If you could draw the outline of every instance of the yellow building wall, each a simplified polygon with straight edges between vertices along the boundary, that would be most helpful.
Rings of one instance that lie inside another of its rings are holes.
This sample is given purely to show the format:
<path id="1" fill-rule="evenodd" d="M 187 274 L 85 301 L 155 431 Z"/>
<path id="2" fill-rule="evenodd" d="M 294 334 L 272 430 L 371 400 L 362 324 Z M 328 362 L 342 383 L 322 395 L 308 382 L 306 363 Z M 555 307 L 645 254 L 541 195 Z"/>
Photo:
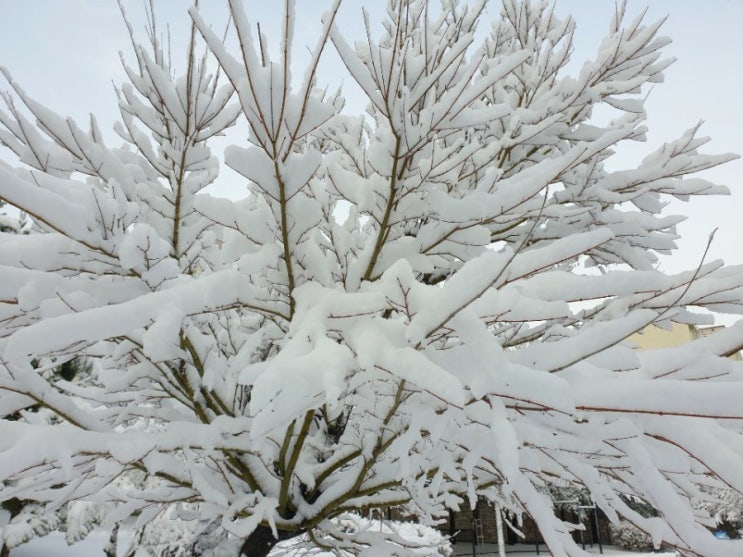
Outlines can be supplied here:
<path id="1" fill-rule="evenodd" d="M 652 325 L 645 328 L 641 333 L 637 333 L 629 337 L 629 340 L 635 344 L 638 349 L 643 350 L 674 347 L 683 345 L 699 337 L 699 330 L 692 325 L 673 323 L 670 330 L 665 329 Z"/>
<path id="2" fill-rule="evenodd" d="M 708 336 L 722 329 L 722 325 L 699 328 L 692 325 L 673 323 L 671 329 L 665 329 L 652 325 L 645 328 L 641 333 L 636 333 L 628 338 L 640 350 L 668 348 L 682 345 L 686 343 L 704 336 Z M 737 353 L 730 357 L 735 360 L 741 360 L 741 354 Z"/>

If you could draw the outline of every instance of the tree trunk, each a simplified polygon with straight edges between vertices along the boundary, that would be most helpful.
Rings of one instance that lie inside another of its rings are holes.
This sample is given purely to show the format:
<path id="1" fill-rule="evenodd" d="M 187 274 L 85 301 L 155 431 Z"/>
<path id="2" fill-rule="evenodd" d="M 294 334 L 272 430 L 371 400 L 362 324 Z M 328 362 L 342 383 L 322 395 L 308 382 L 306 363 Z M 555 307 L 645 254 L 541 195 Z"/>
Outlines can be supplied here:
<path id="1" fill-rule="evenodd" d="M 504 536 L 503 519 L 500 507 L 495 504 L 494 510 L 495 510 L 497 530 L 497 537 L 499 552 L 499 557 L 506 557 L 505 549 Z"/>
<path id="2" fill-rule="evenodd" d="M 109 543 L 104 547 L 104 553 L 105 557 L 116 557 L 117 553 L 119 524 L 117 524 L 112 528 L 109 539 Z"/>
<path id="3" fill-rule="evenodd" d="M 9 557 L 9 551 L 10 551 L 7 545 L 6 545 L 0 541 L 0 557 Z"/>
<path id="4" fill-rule="evenodd" d="M 240 557 L 266 557 L 274 546 L 281 541 L 286 540 L 301 534 L 301 532 L 297 532 L 277 531 L 278 538 L 274 537 L 271 528 L 260 524 L 245 540 L 241 548 Z"/>

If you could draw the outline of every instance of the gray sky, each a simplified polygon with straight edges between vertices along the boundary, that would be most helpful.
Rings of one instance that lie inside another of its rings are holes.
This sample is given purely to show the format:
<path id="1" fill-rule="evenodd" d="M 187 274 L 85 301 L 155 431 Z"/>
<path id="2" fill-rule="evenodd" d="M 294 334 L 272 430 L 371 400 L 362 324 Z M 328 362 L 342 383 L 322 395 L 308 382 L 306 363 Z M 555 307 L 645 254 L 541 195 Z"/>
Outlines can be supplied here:
<path id="1" fill-rule="evenodd" d="M 703 119 L 702 135 L 712 138 L 705 151 L 743 153 L 743 33 L 739 32 L 743 16 L 743 2 L 736 0 L 629 0 L 629 15 L 636 15 L 648 4 L 648 22 L 669 16 L 660 33 L 674 39 L 664 52 L 678 61 L 667 70 L 665 83 L 656 85 L 647 100 L 649 143 L 629 146 L 619 152 L 613 167 L 630 166 L 666 140 L 672 140 Z M 96 114 L 103 129 L 108 131 L 117 115 L 112 83 L 124 80 L 119 60 L 119 50 L 131 59 L 128 39 L 115 0 L 0 0 L 0 65 L 7 67 L 28 93 L 57 112 L 84 122 L 90 112 Z M 730 188 L 733 196 L 697 199 L 690 203 L 674 203 L 671 212 L 690 216 L 681 227 L 680 254 L 663 261 L 662 268 L 670 272 L 697 266 L 709 234 L 715 227 L 719 228 L 711 250 L 711 258 L 723 258 L 728 263 L 743 263 L 743 160 L 738 160 L 703 175 Z M 572 65 L 578 69 L 584 60 L 592 58 L 607 28 L 615 6 L 614 0 L 557 0 L 557 14 L 573 14 L 577 22 L 577 40 Z M 301 47 L 313 45 L 319 19 L 330 0 L 298 0 L 296 42 Z M 185 13 L 189 0 L 160 0 L 157 4 L 161 26 L 169 21 L 174 45 L 183 44 L 188 22 Z M 246 0 L 250 17 L 260 19 L 269 38 L 277 34 L 282 3 Z M 348 37 L 358 36 L 360 0 L 343 0 L 339 23 Z M 220 0 L 201 0 L 204 18 L 222 30 L 226 20 L 224 2 Z M 125 0 L 125 5 L 138 33 L 144 24 L 142 0 Z M 331 54 L 318 78 L 336 88 L 339 72 Z M 493 0 L 488 8 L 490 18 L 497 15 L 500 2 Z M 377 10 L 383 2 L 375 0 L 371 3 Z"/>

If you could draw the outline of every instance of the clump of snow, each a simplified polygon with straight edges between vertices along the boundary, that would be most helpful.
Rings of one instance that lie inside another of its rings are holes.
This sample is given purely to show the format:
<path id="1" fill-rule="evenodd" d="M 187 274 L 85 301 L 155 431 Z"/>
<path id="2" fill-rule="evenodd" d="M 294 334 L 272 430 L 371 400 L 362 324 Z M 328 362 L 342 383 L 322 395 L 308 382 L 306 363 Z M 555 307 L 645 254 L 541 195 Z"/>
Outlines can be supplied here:
<path id="1" fill-rule="evenodd" d="M 333 535 L 323 535 L 322 529 L 315 533 L 321 545 L 327 544 L 328 548 L 318 547 L 306 535 L 279 543 L 270 553 L 270 557 L 293 557 L 299 555 L 323 557 L 349 557 L 353 555 L 375 556 L 392 555 L 396 551 L 410 557 L 450 557 L 453 553 L 449 539 L 436 529 L 413 522 L 399 522 L 380 519 L 370 519 L 354 514 L 346 514 L 333 520 Z M 388 537 L 388 542 L 374 545 L 367 544 L 376 537 L 381 541 Z M 349 547 L 349 542 L 355 539 L 361 542 L 354 550 Z M 341 534 L 335 539 L 335 534 Z M 360 554 L 357 548 L 361 548 Z"/>

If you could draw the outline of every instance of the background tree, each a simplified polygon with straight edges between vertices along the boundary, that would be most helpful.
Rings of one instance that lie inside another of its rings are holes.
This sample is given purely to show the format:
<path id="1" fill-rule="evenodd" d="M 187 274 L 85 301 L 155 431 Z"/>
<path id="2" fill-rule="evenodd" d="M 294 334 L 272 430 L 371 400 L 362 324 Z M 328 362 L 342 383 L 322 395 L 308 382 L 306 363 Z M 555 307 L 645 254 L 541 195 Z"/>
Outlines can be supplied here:
<path id="1" fill-rule="evenodd" d="M 730 538 L 740 538 L 743 533 L 743 497 L 740 493 L 728 488 L 718 488 L 709 491 L 709 497 L 699 503 L 698 507 L 703 510 L 708 512 L 715 522 L 716 529 L 725 531 Z"/>
<path id="2" fill-rule="evenodd" d="M 657 253 L 671 253 L 680 217 L 663 215 L 664 198 L 723 193 L 725 189 L 689 175 L 731 160 L 733 155 L 701 155 L 697 126 L 648 155 L 636 168 L 610 172 L 605 164 L 620 143 L 644 139 L 643 86 L 662 79 L 660 24 L 627 19 L 620 5 L 596 56 L 575 76 L 565 75 L 575 25 L 557 18 L 547 4 L 506 0 L 489 33 L 475 34 L 485 3 L 446 0 L 439 11 L 424 0 L 392 0 L 381 26 L 367 22 L 365 40 L 351 47 L 333 23 L 338 3 L 332 6 L 303 77 L 292 77 L 293 6 L 288 0 L 277 62 L 237 0 L 228 3 L 239 48 L 235 57 L 194 8 L 184 76 L 176 77 L 152 23 L 147 49 L 133 41 L 136 61 L 119 93 L 121 148 L 106 145 L 94 117 L 87 131 L 39 105 L 10 78 L 0 139 L 23 163 L 18 169 L 0 163 L 0 196 L 32 216 L 40 233 L 2 237 L 0 244 L 0 406 L 10 413 L 32 401 L 54 412 L 60 423 L 46 424 L 0 421 L 2 497 L 25 496 L 56 506 L 75 499 L 111 503 L 110 525 L 135 515 L 140 527 L 170 506 L 195 505 L 195 517 L 217 517 L 249 557 L 265 556 L 278 540 L 303 534 L 339 548 L 406 552 L 407 542 L 393 532 L 344 531 L 330 520 L 352 510 L 399 506 L 426 522 L 485 496 L 504 510 L 533 517 L 553 555 L 583 555 L 545 493 L 552 480 L 583 486 L 611 520 L 625 519 L 688 555 L 729 555 L 733 545 L 717 543 L 691 508 L 702 484 L 743 489 L 742 366 L 724 357 L 743 346 L 743 324 L 679 348 L 636 353 L 625 339 L 651 323 L 703 323 L 693 307 L 741 313 L 743 270 L 713 262 L 672 277 L 656 270 Z M 316 86 L 316 66 L 330 42 L 369 101 L 364 115 L 343 114 L 341 96 L 328 96 Z M 225 163 L 239 174 L 246 197 L 235 203 L 203 192 L 220 170 L 208 144 L 240 118 L 250 127 L 248 143 L 225 150 Z M 98 359 L 89 385 L 53 382 L 31 364 L 32 359 L 80 355 Z M 657 517 L 643 517 L 625 503 L 628 496 L 640 496 L 659 511 Z M 115 480 L 135 470 L 158 482 L 121 489 Z M 597 105 L 612 106 L 616 117 L 606 124 L 591 119 Z M 219 65 L 212 75 L 198 42 L 204 40 Z"/>
<path id="3" fill-rule="evenodd" d="M 11 232 L 17 230 L 20 226 L 18 220 L 9 215 L 7 210 L 8 208 L 7 204 L 0 199 L 0 232 Z"/>

